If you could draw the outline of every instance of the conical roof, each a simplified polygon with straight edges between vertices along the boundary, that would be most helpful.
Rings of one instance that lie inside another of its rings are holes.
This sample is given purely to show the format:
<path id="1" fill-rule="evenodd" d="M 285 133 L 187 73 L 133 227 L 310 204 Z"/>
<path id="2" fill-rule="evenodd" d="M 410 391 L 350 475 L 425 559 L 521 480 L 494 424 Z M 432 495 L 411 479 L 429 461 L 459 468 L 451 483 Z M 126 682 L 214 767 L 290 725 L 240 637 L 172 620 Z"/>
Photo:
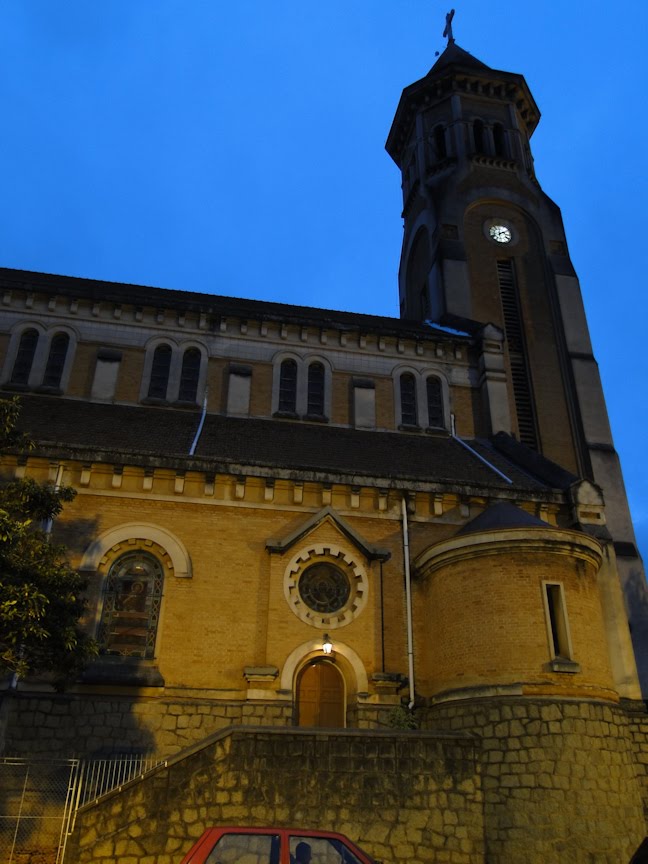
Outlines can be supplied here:
<path id="1" fill-rule="evenodd" d="M 549 528 L 553 526 L 511 503 L 503 502 L 492 505 L 460 529 L 456 534 L 461 535 L 506 529 L 526 527 L 536 527 Z"/>

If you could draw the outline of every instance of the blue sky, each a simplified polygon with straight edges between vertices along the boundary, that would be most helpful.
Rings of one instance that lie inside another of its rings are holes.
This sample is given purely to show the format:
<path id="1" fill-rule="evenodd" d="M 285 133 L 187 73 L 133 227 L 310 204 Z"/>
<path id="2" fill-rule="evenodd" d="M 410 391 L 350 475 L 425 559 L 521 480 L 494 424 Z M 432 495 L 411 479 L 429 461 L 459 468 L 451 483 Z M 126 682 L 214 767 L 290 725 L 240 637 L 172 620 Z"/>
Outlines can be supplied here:
<path id="1" fill-rule="evenodd" d="M 399 175 L 383 147 L 402 88 L 426 73 L 444 46 L 442 31 L 449 4 L 428 0 L 275 0 L 64 0 L 0 0 L 0 98 L 5 122 L 0 142 L 0 265 L 11 267 L 397 316 L 397 271 L 402 231 Z M 490 66 L 524 74 L 544 116 L 533 139 L 537 175 L 544 189 L 562 207 L 571 254 L 579 275 L 640 542 L 648 550 L 648 469 L 643 438 L 647 423 L 648 354 L 642 345 L 648 308 L 641 250 L 647 240 L 645 87 L 648 2 L 637 0 L 615 5 L 601 0 L 529 0 L 512 4 L 454 0 L 456 42 Z"/>

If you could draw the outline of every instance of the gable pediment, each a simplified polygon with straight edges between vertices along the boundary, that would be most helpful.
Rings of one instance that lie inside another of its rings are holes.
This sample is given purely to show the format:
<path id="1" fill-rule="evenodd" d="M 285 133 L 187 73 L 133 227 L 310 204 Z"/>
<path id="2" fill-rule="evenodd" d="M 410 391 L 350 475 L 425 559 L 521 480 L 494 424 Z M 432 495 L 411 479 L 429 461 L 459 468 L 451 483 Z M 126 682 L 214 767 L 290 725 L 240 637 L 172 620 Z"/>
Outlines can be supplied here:
<path id="1" fill-rule="evenodd" d="M 390 551 L 369 542 L 365 539 L 353 528 L 332 507 L 327 506 L 310 517 L 282 538 L 277 539 L 273 538 L 266 541 L 266 549 L 272 553 L 284 553 L 327 523 L 333 526 L 342 534 L 369 560 L 387 560 L 392 556 Z"/>

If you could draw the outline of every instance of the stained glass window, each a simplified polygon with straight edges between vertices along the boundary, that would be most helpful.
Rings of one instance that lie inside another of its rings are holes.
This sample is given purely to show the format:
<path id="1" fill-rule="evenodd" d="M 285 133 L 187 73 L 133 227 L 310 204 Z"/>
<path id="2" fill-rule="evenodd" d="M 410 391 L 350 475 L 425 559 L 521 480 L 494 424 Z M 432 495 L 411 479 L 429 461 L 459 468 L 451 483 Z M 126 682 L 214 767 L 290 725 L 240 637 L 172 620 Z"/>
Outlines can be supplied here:
<path id="1" fill-rule="evenodd" d="M 306 605 L 314 611 L 322 613 L 333 613 L 343 608 L 347 603 L 349 599 L 351 588 L 347 575 L 339 568 L 327 562 L 318 562 L 306 568 L 299 578 L 298 588 L 301 598 Z"/>
<path id="2" fill-rule="evenodd" d="M 162 399 L 166 399 L 172 353 L 171 346 L 164 344 L 158 346 L 155 350 L 152 363 L 148 393 L 148 397 Z"/>
<path id="3" fill-rule="evenodd" d="M 52 339 L 49 353 L 43 379 L 43 385 L 49 387 L 59 387 L 60 385 L 69 344 L 69 336 L 65 333 L 58 333 Z"/>
<path id="4" fill-rule="evenodd" d="M 410 373 L 404 373 L 400 378 L 401 412 L 401 421 L 403 425 L 417 425 L 416 382 L 414 376 Z"/>
<path id="5" fill-rule="evenodd" d="M 178 397 L 180 401 L 195 402 L 196 400 L 199 379 L 201 360 L 201 352 L 196 348 L 189 348 L 184 353 L 182 363 L 179 393 Z"/>
<path id="6" fill-rule="evenodd" d="M 21 336 L 15 360 L 11 378 L 11 383 L 24 385 L 28 384 L 37 344 L 39 336 L 38 331 L 34 329 L 28 329 Z"/>
<path id="7" fill-rule="evenodd" d="M 428 422 L 430 427 L 444 427 L 444 414 L 442 388 L 440 379 L 435 377 L 429 377 L 426 382 L 427 388 L 428 412 Z"/>
<path id="8" fill-rule="evenodd" d="M 103 653 L 149 659 L 154 657 L 156 635 L 159 618 L 163 584 L 163 571 L 160 562 L 154 557 L 142 551 L 133 551 L 120 556 L 109 569 L 105 587 L 103 608 L 98 638 Z"/>
<path id="9" fill-rule="evenodd" d="M 293 359 L 288 359 L 281 362 L 280 373 L 279 398 L 278 407 L 279 412 L 287 412 L 294 413 L 296 409 L 297 383 L 297 364 Z"/>
<path id="10" fill-rule="evenodd" d="M 324 416 L 325 379 L 325 373 L 324 366 L 320 363 L 311 363 L 308 368 L 308 391 L 307 414 L 312 415 Z"/>

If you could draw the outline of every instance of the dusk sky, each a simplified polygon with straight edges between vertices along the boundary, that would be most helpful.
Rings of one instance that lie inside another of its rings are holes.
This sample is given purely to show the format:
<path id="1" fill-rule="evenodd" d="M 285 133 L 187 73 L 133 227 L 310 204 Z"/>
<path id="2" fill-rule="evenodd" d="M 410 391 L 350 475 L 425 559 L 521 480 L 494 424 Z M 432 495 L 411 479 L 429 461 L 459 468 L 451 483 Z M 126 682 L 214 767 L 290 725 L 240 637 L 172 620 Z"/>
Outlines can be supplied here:
<path id="1" fill-rule="evenodd" d="M 0 150 L 0 266 L 394 316 L 398 315 L 397 275 L 402 229 L 399 173 L 383 147 L 402 88 L 426 74 L 445 45 L 442 33 L 449 4 L 428 0 L 233 0 L 0 0 L 0 97 L 4 119 Z M 527 0 L 513 4 L 455 0 L 454 32 L 458 44 L 491 67 L 523 73 L 544 116 L 532 141 L 538 180 L 563 211 L 571 256 L 578 272 L 641 547 L 648 552 L 648 462 L 646 455 L 648 352 L 643 344 L 648 304 L 643 266 L 648 235 L 646 182 L 648 1 L 613 4 L 599 0 Z"/>

